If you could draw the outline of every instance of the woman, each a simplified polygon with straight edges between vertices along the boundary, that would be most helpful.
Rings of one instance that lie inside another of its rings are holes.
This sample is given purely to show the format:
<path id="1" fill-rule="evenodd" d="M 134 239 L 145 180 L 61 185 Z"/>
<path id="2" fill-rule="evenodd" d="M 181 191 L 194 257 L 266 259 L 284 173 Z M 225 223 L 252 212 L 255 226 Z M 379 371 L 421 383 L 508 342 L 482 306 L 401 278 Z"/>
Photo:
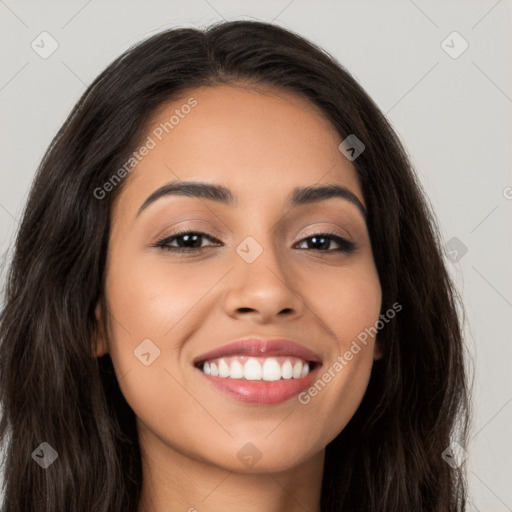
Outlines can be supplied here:
<path id="1" fill-rule="evenodd" d="M 344 68 L 322 50 L 282 28 L 261 22 L 225 22 L 202 31 L 190 28 L 166 30 L 142 42 L 114 61 L 88 88 L 53 141 L 38 170 L 18 234 L 2 312 L 0 378 L 2 413 L 0 434 L 6 454 L 4 511 L 173 511 L 177 510 L 316 511 L 464 511 L 466 494 L 463 465 L 448 458 L 455 446 L 465 446 L 469 405 L 457 295 L 444 264 L 435 218 L 396 135 L 378 108 Z"/>

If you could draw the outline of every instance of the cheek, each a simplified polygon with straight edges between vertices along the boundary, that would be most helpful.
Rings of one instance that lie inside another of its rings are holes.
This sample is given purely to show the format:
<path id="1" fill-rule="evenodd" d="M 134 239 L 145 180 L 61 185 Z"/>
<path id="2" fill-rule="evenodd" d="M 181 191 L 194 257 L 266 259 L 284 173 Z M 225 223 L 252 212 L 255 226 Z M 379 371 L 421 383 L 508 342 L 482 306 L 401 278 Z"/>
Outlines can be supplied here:
<path id="1" fill-rule="evenodd" d="M 142 259 L 137 262 L 118 258 L 107 274 L 107 292 L 111 315 L 109 338 L 111 356 L 122 393 L 139 420 L 164 436 L 167 429 L 180 433 L 180 439 L 190 442 L 193 447 L 194 439 L 187 419 L 204 416 L 204 412 L 180 383 L 184 380 L 178 362 L 183 337 L 181 332 L 192 322 L 199 322 L 200 309 L 197 305 L 198 301 L 218 278 L 204 275 L 174 268 L 157 261 L 149 263 Z M 174 410 L 181 411 L 180 415 L 173 415 Z M 173 418 L 171 427 L 168 419 Z M 187 441 L 189 433 L 192 437 Z"/>
<path id="2" fill-rule="evenodd" d="M 126 261 L 119 260 L 108 281 L 113 312 L 120 324 L 126 326 L 124 334 L 128 331 L 133 340 L 150 336 L 161 339 L 168 337 L 170 333 L 194 307 L 211 285 L 213 277 L 210 271 L 200 273 L 184 265 L 170 265 L 163 258 L 141 258 L 140 260 Z"/>
<path id="3" fill-rule="evenodd" d="M 299 394 L 298 400 L 304 409 L 304 414 L 316 418 L 322 418 L 321 439 L 316 439 L 317 433 L 304 434 L 310 437 L 309 441 L 319 446 L 324 446 L 334 439 L 346 426 L 357 411 L 366 391 L 370 377 L 373 363 L 372 344 L 352 343 L 351 339 L 340 340 L 340 350 L 329 360 L 325 361 L 320 369 L 316 379 L 305 391 Z"/>
<path id="4" fill-rule="evenodd" d="M 379 318 L 381 303 L 381 287 L 375 267 L 371 264 L 338 272 L 336 279 L 324 280 L 324 296 L 314 296 L 313 310 L 321 312 L 321 318 L 331 332 L 333 344 L 315 382 L 299 398 L 300 403 L 316 417 L 330 418 L 324 428 L 324 442 L 330 441 L 344 428 L 356 411 L 367 388 L 373 363 L 373 349 L 375 341 L 375 326 Z"/>
<path id="5" fill-rule="evenodd" d="M 372 262 L 363 263 L 338 269 L 320 279 L 318 275 L 312 278 L 311 287 L 317 290 L 308 294 L 312 308 L 321 318 L 330 331 L 337 350 L 340 354 L 350 346 L 350 342 L 370 327 L 375 325 L 380 313 L 382 296 L 378 275 Z"/>
<path id="6" fill-rule="evenodd" d="M 205 297 L 214 284 L 224 275 L 225 271 L 222 267 L 218 272 L 210 267 L 201 268 L 192 264 L 172 265 L 163 257 L 132 259 L 118 257 L 107 273 L 107 293 L 112 317 L 109 338 L 111 356 L 123 393 L 134 410 L 143 417 L 149 396 L 159 397 L 166 402 L 175 404 L 185 411 L 190 404 L 190 396 L 181 392 L 179 386 L 172 376 L 176 376 L 179 382 L 183 381 L 181 362 L 183 345 L 194 330 L 203 324 L 206 313 L 205 308 L 215 307 Z M 130 253 L 124 248 L 125 254 Z"/>

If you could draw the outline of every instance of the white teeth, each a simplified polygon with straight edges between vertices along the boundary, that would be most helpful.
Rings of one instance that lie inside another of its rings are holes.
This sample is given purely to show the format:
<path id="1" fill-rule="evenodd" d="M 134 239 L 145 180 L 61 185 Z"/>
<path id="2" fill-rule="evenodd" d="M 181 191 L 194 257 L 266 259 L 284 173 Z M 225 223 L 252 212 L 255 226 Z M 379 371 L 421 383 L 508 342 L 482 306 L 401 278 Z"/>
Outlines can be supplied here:
<path id="1" fill-rule="evenodd" d="M 235 360 L 231 362 L 230 369 L 230 378 L 239 379 L 244 377 L 244 367 L 239 361 Z"/>
<path id="2" fill-rule="evenodd" d="M 288 360 L 282 365 L 281 370 L 281 375 L 283 379 L 288 379 L 292 378 L 292 366 L 291 362 Z"/>
<path id="3" fill-rule="evenodd" d="M 293 367 L 292 374 L 293 378 L 300 378 L 301 376 L 303 366 L 302 362 L 299 361 L 295 363 L 295 364 Z M 213 375 L 213 371 L 212 369 L 212 373 Z"/>
<path id="4" fill-rule="evenodd" d="M 262 380 L 262 369 L 261 365 L 257 360 L 253 358 L 249 358 L 244 367 L 244 376 L 246 380 Z"/>
<path id="5" fill-rule="evenodd" d="M 230 367 L 225 363 L 227 362 L 223 359 L 219 359 L 218 376 L 221 377 L 229 377 L 230 375 Z"/>
<path id="6" fill-rule="evenodd" d="M 275 381 L 280 380 L 281 376 L 281 368 L 277 360 L 273 358 L 269 358 L 264 362 L 262 372 L 263 380 L 268 381 Z"/>
<path id="7" fill-rule="evenodd" d="M 296 379 L 301 378 L 309 374 L 310 370 L 309 364 L 297 357 L 293 356 L 261 357 L 231 356 L 212 360 L 205 362 L 202 369 L 205 374 L 223 378 L 242 379 L 254 381 L 277 381 L 282 379 L 287 380 L 292 378 Z"/>

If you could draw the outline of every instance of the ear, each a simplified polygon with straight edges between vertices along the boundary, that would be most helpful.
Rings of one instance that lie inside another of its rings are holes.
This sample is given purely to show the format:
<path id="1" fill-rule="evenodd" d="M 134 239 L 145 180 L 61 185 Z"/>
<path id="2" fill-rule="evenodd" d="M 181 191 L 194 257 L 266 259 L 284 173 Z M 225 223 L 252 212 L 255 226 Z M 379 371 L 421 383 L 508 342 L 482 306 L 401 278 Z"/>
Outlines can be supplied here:
<path id="1" fill-rule="evenodd" d="M 96 343 L 95 357 L 100 357 L 108 352 L 107 338 L 104 325 L 105 324 L 103 315 L 103 311 L 101 305 L 101 301 L 98 301 L 95 310 L 95 316 L 97 324 L 97 336 L 95 341 Z"/>
<path id="2" fill-rule="evenodd" d="M 374 360 L 378 360 L 382 358 L 383 356 L 384 355 L 382 350 L 381 350 L 379 341 L 376 338 L 374 345 L 373 358 Z"/>

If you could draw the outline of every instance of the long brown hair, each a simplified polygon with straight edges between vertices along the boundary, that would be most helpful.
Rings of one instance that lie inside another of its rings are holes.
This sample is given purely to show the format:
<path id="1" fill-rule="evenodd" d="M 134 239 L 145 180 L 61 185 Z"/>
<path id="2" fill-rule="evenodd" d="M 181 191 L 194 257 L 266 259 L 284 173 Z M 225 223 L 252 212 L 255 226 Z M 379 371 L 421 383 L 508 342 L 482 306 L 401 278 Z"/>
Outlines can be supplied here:
<path id="1" fill-rule="evenodd" d="M 385 356 L 374 364 L 365 398 L 346 428 L 327 447 L 322 489 L 322 511 L 389 512 L 393 511 L 452 512 L 465 510 L 466 494 L 464 466 L 453 467 L 441 455 L 453 439 L 464 447 L 468 430 L 469 397 L 460 310 L 463 306 L 445 267 L 437 222 L 404 150 L 387 119 L 345 68 L 320 48 L 284 29 L 264 22 L 236 21 L 219 23 L 205 30 L 182 28 L 163 31 L 138 44 L 110 64 L 86 90 L 48 148 L 35 177 L 17 235 L 0 318 L 0 441 L 5 453 L 3 512 L 60 512 L 65 511 L 136 512 L 142 483 L 141 459 L 133 412 L 120 392 L 109 355 L 94 358 L 96 327 L 94 308 L 98 300 L 104 300 L 105 259 L 108 245 L 111 206 L 125 181 L 100 199 L 93 192 L 104 185 L 122 166 L 144 135 L 144 125 L 159 106 L 191 88 L 240 81 L 273 86 L 298 93 L 318 106 L 343 138 L 354 133 L 365 145 L 365 151 L 354 161 L 368 209 L 368 228 L 382 290 L 382 313 L 398 302 L 403 310 L 378 335 Z M 59 459 L 44 471 L 30 456 L 44 441 L 56 449 Z"/>

